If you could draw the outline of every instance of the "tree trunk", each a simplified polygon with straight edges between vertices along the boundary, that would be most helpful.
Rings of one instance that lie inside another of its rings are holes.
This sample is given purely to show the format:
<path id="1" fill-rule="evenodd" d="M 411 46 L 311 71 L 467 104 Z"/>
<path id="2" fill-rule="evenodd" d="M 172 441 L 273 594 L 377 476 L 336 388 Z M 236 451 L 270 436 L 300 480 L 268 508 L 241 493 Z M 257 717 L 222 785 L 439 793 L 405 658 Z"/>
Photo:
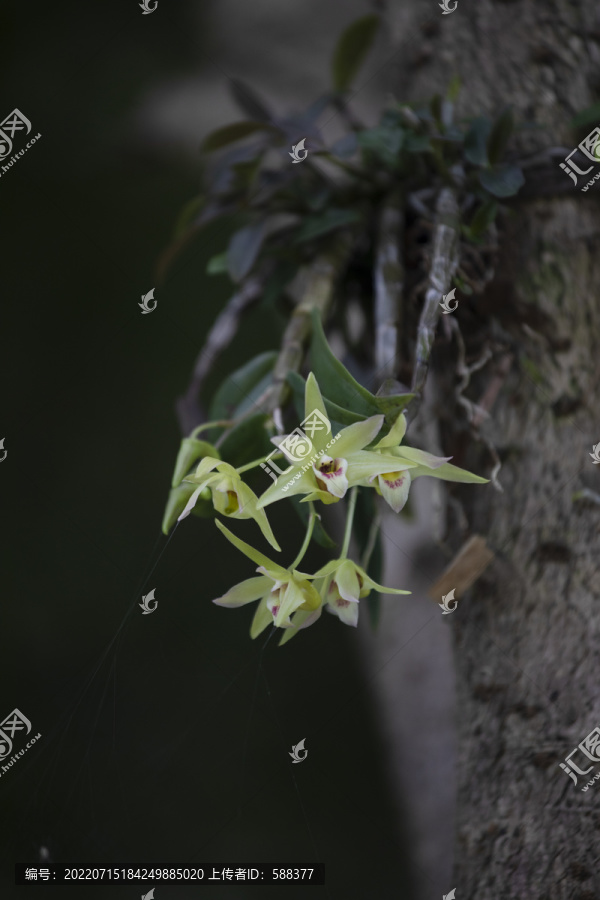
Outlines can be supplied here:
<path id="1" fill-rule="evenodd" d="M 495 280 L 482 298 L 464 298 L 462 307 L 512 343 L 512 367 L 482 432 L 493 442 L 504 464 L 499 477 L 505 493 L 496 493 L 491 485 L 459 489 L 471 531 L 487 536 L 496 560 L 463 599 L 451 619 L 456 673 L 458 740 L 458 770 L 455 872 L 446 890 L 456 887 L 457 900 L 497 898 L 600 898 L 599 783 L 578 796 L 599 765 L 575 784 L 558 765 L 600 722 L 598 675 L 599 588 L 593 583 L 599 506 L 572 499 L 583 487 L 600 492 L 600 474 L 588 454 L 600 439 L 597 405 L 600 369 L 596 338 L 600 333 L 600 281 L 599 186 L 582 195 L 583 178 L 562 198 L 517 202 L 512 226 L 500 234 L 502 249 Z M 416 100 L 444 90 L 452 74 L 458 71 L 462 86 L 457 115 L 494 115 L 511 104 L 518 120 L 541 123 L 546 129 L 521 132 L 516 142 L 524 152 L 560 145 L 573 149 L 577 138 L 567 125 L 575 113 L 596 101 L 599 89 L 600 33 L 595 0 L 524 0 L 470 4 L 459 0 L 456 12 L 443 17 L 432 2 L 429 22 L 421 26 L 422 4 L 413 3 L 394 13 L 400 60 L 396 96 Z M 491 461 L 485 448 L 474 446 L 461 464 L 482 474 Z M 450 395 L 456 383 L 451 358 L 432 375 Z M 457 453 L 460 444 L 442 422 L 443 453 Z M 485 368 L 469 396 L 477 401 L 492 376 Z M 572 759 L 585 769 L 580 751 Z M 454 410 L 464 424 L 464 411 Z"/>

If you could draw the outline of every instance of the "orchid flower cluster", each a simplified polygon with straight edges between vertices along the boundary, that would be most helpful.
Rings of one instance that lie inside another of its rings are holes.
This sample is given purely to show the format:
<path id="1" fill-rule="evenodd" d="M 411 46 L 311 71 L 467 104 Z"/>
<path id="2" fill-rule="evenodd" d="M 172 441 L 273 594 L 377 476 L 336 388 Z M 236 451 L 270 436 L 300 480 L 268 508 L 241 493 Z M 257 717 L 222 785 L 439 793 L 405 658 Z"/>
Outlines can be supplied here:
<path id="1" fill-rule="evenodd" d="M 292 564 L 286 569 L 237 537 L 217 519 L 216 525 L 225 537 L 257 566 L 257 576 L 244 580 L 213 601 L 217 605 L 234 608 L 258 601 L 249 634 L 256 639 L 270 624 L 284 630 L 280 645 L 285 643 L 299 631 L 315 623 L 325 608 L 347 625 L 357 626 L 360 602 L 373 590 L 386 594 L 407 594 L 411 592 L 381 585 L 375 582 L 360 565 L 348 558 L 358 488 L 374 489 L 397 514 L 406 504 L 412 482 L 418 477 L 427 476 L 457 482 L 484 483 L 488 480 L 449 464 L 450 457 L 438 457 L 417 449 L 402 445 L 407 425 L 405 414 L 400 413 L 387 434 L 374 444 L 384 422 L 384 415 L 375 415 L 341 429 L 331 442 L 329 430 L 313 435 L 313 463 L 309 466 L 297 463 L 267 489 L 259 498 L 241 478 L 244 472 L 266 461 L 264 457 L 237 469 L 220 459 L 217 451 L 208 444 L 203 445 L 207 451 L 194 472 L 183 479 L 180 464 L 178 477 L 188 499 L 177 520 L 187 517 L 198 503 L 212 503 L 215 511 L 228 518 L 253 519 L 270 545 L 277 551 L 281 550 L 268 521 L 264 507 L 292 495 L 304 494 L 302 501 L 309 504 L 310 514 L 302 548 Z M 331 504 L 339 502 L 350 492 L 344 539 L 340 556 L 310 575 L 298 569 L 310 543 L 316 519 L 315 503 Z M 320 388 L 311 372 L 305 385 L 305 413 L 307 417 L 316 411 L 329 423 Z M 324 454 L 328 444 L 334 446 L 335 458 Z M 282 436 L 271 439 L 280 448 L 286 439 Z"/>

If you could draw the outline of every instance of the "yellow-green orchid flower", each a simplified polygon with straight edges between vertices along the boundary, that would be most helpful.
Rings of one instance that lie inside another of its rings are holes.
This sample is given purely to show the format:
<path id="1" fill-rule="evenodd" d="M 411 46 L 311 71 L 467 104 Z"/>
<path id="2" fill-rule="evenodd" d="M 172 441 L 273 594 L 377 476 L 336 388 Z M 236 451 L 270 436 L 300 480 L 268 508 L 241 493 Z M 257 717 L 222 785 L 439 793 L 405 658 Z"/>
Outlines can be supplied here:
<path id="1" fill-rule="evenodd" d="M 351 560 L 343 558 L 330 561 L 312 576 L 297 572 L 299 577 L 319 579 L 319 592 L 328 612 L 337 615 L 346 625 L 357 626 L 359 610 L 359 600 L 368 596 L 372 589 L 384 594 L 410 594 L 410 591 L 390 588 L 380 585 L 370 578 L 364 569 Z M 314 611 L 299 610 L 292 619 L 292 628 L 285 633 L 279 644 L 283 644 L 292 638 L 297 631 L 307 627 L 319 618 L 323 607 L 319 605 Z"/>
<path id="2" fill-rule="evenodd" d="M 228 607 L 237 607 L 259 600 L 250 631 L 251 637 L 255 638 L 270 624 L 283 628 L 293 627 L 289 616 L 296 611 L 315 611 L 322 603 L 321 597 L 309 581 L 313 576 L 300 574 L 295 570 L 285 569 L 234 535 L 220 522 L 216 521 L 217 525 L 230 542 L 249 558 L 258 565 L 257 571 L 261 573 L 258 577 L 248 579 L 234 586 L 222 596 L 212 601 L 218 605 Z"/>
<path id="3" fill-rule="evenodd" d="M 189 515 L 200 496 L 207 497 L 210 491 L 215 509 L 223 515 L 241 519 L 251 518 L 256 521 L 265 537 L 272 547 L 278 551 L 281 549 L 274 536 L 264 510 L 258 508 L 258 498 L 241 477 L 235 468 L 227 463 L 215 458 L 207 456 L 203 458 L 194 474 L 187 477 L 184 481 L 198 484 L 179 517 L 179 521 Z"/>
<path id="4" fill-rule="evenodd" d="M 401 471 L 414 467 L 418 464 L 405 459 L 401 461 L 386 453 L 365 450 L 380 430 L 384 420 L 384 415 L 375 415 L 363 421 L 355 423 L 343 429 L 333 438 L 329 429 L 316 433 L 312 440 L 312 454 L 307 461 L 295 464 L 282 475 L 261 496 L 258 502 L 258 509 L 294 494 L 307 494 L 303 501 L 321 500 L 325 504 L 338 502 L 351 486 L 367 483 L 367 479 L 397 469 Z M 314 375 L 310 373 L 307 379 L 305 393 L 305 415 L 307 419 L 316 411 L 327 421 L 327 415 L 319 387 Z M 272 440 L 278 446 L 285 446 L 286 436 L 281 436 Z"/>
<path id="5" fill-rule="evenodd" d="M 368 483 L 372 483 L 377 478 L 376 489 L 397 514 L 407 502 L 410 486 L 414 479 L 421 476 L 429 476 L 449 481 L 467 483 L 488 483 L 488 479 L 483 478 L 458 467 L 449 464 L 450 457 L 438 457 L 424 451 L 401 445 L 407 427 L 406 416 L 402 412 L 396 420 L 389 433 L 375 445 L 375 450 L 389 458 L 396 458 L 399 464 L 391 468 L 389 472 L 369 476 Z M 410 471 L 404 468 L 405 463 L 413 463 Z"/>

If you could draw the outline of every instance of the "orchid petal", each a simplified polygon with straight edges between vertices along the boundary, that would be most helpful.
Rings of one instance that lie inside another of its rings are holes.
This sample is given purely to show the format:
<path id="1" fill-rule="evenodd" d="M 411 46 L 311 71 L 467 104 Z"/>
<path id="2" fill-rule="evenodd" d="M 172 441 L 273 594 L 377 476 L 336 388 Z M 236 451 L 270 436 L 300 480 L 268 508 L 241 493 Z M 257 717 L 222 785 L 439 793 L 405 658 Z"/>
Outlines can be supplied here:
<path id="1" fill-rule="evenodd" d="M 388 472 L 402 471 L 413 468 L 415 464 L 408 461 L 403 461 L 396 456 L 388 455 L 378 452 L 362 451 L 352 455 L 349 461 L 348 476 L 349 485 L 365 484 L 376 476 Z"/>
<path id="2" fill-rule="evenodd" d="M 423 476 L 433 477 L 453 482 L 468 483 L 489 483 L 489 480 L 474 474 L 468 471 L 453 465 L 447 463 L 434 469 L 421 466 L 411 469 L 411 479 L 413 480 L 418 477 Z"/>
<path id="3" fill-rule="evenodd" d="M 274 585 L 270 578 L 264 576 L 260 576 L 245 580 L 234 586 L 222 596 L 212 601 L 216 605 L 233 608 L 238 607 L 257 600 L 269 593 Z"/>
<path id="4" fill-rule="evenodd" d="M 265 596 L 258 605 L 250 629 L 250 635 L 252 639 L 254 639 L 263 632 L 266 627 L 273 622 L 273 616 L 267 605 L 268 596 Z"/>
<path id="5" fill-rule="evenodd" d="M 291 622 L 288 617 L 303 605 L 305 598 L 303 593 L 299 586 L 293 581 L 289 581 L 284 591 L 282 596 L 280 595 L 278 605 L 279 607 L 274 620 L 274 624 L 279 627 L 284 627 L 291 626 Z"/>
<path id="6" fill-rule="evenodd" d="M 359 610 L 359 604 L 351 602 L 340 597 L 339 599 L 329 600 L 326 607 L 328 611 L 338 616 L 342 622 L 353 627 L 357 626 Z"/>
<path id="7" fill-rule="evenodd" d="M 251 518 L 255 520 L 259 527 L 263 535 L 272 547 L 278 551 L 282 551 L 273 533 L 264 510 L 257 508 L 258 498 L 250 488 L 245 483 L 240 480 L 237 486 L 237 495 L 239 508 L 238 511 L 232 514 L 235 518 L 246 519 Z"/>
<path id="8" fill-rule="evenodd" d="M 285 581 L 289 580 L 290 575 L 288 571 L 270 560 L 263 554 L 248 544 L 238 538 L 223 525 L 219 520 L 215 520 L 215 524 L 219 529 L 232 544 L 245 555 L 259 566 L 261 566 L 277 574 L 278 579 Z"/>
<path id="9" fill-rule="evenodd" d="M 318 488 L 311 466 L 304 473 L 302 470 L 303 466 L 295 466 L 289 474 L 282 475 L 262 494 L 257 503 L 257 508 L 260 509 L 272 503 L 287 497 L 300 493 L 305 493 L 309 491 L 313 491 Z M 294 479 L 296 474 L 300 474 L 300 478 Z"/>
<path id="10" fill-rule="evenodd" d="M 399 445 L 402 441 L 405 435 L 407 427 L 407 421 L 404 412 L 401 412 L 389 432 L 387 436 L 383 437 L 375 446 L 376 449 L 390 447 Z"/>
<path id="11" fill-rule="evenodd" d="M 434 469 L 438 469 L 453 457 L 439 457 L 419 449 L 405 446 L 397 447 L 397 453 L 403 458 L 413 462 L 419 465 Z"/>
<path id="12" fill-rule="evenodd" d="M 354 423 L 343 429 L 336 437 L 335 443 L 332 446 L 332 452 L 335 451 L 336 456 L 347 458 L 349 455 L 361 450 L 370 443 L 380 430 L 384 420 L 384 415 L 375 415 L 363 421 Z"/>
<path id="13" fill-rule="evenodd" d="M 344 560 L 339 567 L 334 577 L 337 588 L 342 599 L 348 601 L 358 603 L 360 590 L 359 582 L 356 571 L 356 565 L 352 562 L 348 560 Z"/>
<path id="14" fill-rule="evenodd" d="M 320 606 L 316 609 L 311 611 L 299 609 L 293 616 L 292 621 L 292 628 L 286 629 L 279 643 L 279 647 L 286 643 L 301 630 L 307 628 L 319 619 L 321 615 L 323 606 Z"/>
<path id="15" fill-rule="evenodd" d="M 334 459 L 328 456 L 323 455 L 316 464 L 312 466 L 317 483 L 321 489 L 326 488 L 327 492 L 340 499 L 344 497 L 348 488 L 348 480 L 346 476 L 346 472 L 348 468 L 348 463 L 346 459 L 338 457 Z"/>
<path id="16" fill-rule="evenodd" d="M 194 474 L 188 476 L 185 480 L 196 482 L 204 480 L 206 475 L 216 467 L 223 464 L 221 460 L 206 455 L 200 462 Z"/>
<path id="17" fill-rule="evenodd" d="M 329 429 L 325 429 L 321 431 L 315 431 L 314 435 L 311 440 L 315 448 L 315 453 L 322 449 L 331 438 L 331 427 L 329 419 L 318 383 L 313 373 L 311 371 L 307 378 L 305 388 L 305 419 L 308 419 L 316 410 L 329 424 Z"/>
<path id="18" fill-rule="evenodd" d="M 405 471 L 380 474 L 378 477 L 378 484 L 382 495 L 390 507 L 397 513 L 401 511 L 405 505 L 408 499 L 411 482 L 410 470 Z"/>
<path id="19" fill-rule="evenodd" d="M 309 502 L 319 500 L 326 505 L 339 502 L 339 498 L 326 491 L 317 490 L 304 497 L 301 502 Z"/>
<path id="20" fill-rule="evenodd" d="M 184 509 L 178 517 L 178 521 L 180 521 L 187 517 L 195 506 L 200 494 L 211 480 L 211 477 L 198 486 L 191 495 Z"/>

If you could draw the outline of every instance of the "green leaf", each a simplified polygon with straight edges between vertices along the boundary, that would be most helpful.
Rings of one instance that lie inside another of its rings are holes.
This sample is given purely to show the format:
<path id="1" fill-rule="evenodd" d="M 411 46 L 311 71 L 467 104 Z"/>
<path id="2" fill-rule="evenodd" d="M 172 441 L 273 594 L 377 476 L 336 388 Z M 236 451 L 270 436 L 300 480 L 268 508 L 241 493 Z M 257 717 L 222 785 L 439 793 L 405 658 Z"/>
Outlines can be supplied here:
<path id="1" fill-rule="evenodd" d="M 349 88 L 365 57 L 373 41 L 379 27 L 380 20 L 378 15 L 370 14 L 355 21 L 343 32 L 335 48 L 332 65 L 332 72 L 334 89 L 341 93 Z"/>
<path id="2" fill-rule="evenodd" d="M 251 392 L 267 373 L 271 372 L 274 366 L 278 355 L 277 351 L 272 351 L 259 354 L 227 377 L 216 393 L 211 404 L 209 414 L 209 420 L 229 419 L 234 417 L 239 407 L 248 397 Z"/>
<path id="3" fill-rule="evenodd" d="M 452 78 L 449 84 L 446 96 L 450 102 L 455 103 L 460 93 L 461 87 L 461 81 L 459 75 L 455 74 Z"/>
<path id="4" fill-rule="evenodd" d="M 442 122 L 442 98 L 440 94 L 435 94 L 432 98 L 429 105 L 431 113 L 437 126 L 441 126 Z"/>
<path id="5" fill-rule="evenodd" d="M 489 162 L 493 166 L 500 162 L 504 155 L 514 128 L 514 115 L 510 108 L 503 111 L 495 121 L 487 141 L 487 153 Z"/>
<path id="6" fill-rule="evenodd" d="M 201 152 L 212 152 L 259 131 L 275 131 L 276 129 L 262 122 L 252 121 L 240 121 L 220 128 L 214 131 L 207 136 L 201 144 Z"/>
<path id="7" fill-rule="evenodd" d="M 331 350 L 326 339 L 318 310 L 312 311 L 312 326 L 311 359 L 312 370 L 324 396 L 328 397 L 343 410 L 366 417 L 383 413 L 386 419 L 386 423 L 389 427 L 400 413 L 408 404 L 414 395 L 404 394 L 376 397 L 356 381 Z"/>
<path id="8" fill-rule="evenodd" d="M 184 438 L 181 443 L 176 462 L 171 485 L 173 489 L 178 486 L 189 472 L 193 465 L 203 458 L 209 456 L 217 459 L 221 458 L 219 452 L 216 447 L 209 443 L 195 438 Z"/>
<path id="9" fill-rule="evenodd" d="M 227 268 L 232 281 L 239 284 L 252 268 L 260 251 L 261 247 L 266 235 L 265 222 L 261 222 L 246 226 L 233 234 L 230 240 L 227 252 Z"/>
<path id="10" fill-rule="evenodd" d="M 509 165 L 480 171 L 478 175 L 480 183 L 488 192 L 497 197 L 502 198 L 512 196 L 516 194 L 525 181 L 522 171 L 517 166 Z"/>
<path id="11" fill-rule="evenodd" d="M 229 88 L 234 99 L 242 111 L 248 115 L 252 120 L 263 122 L 271 122 L 273 117 L 267 105 L 259 95 L 248 85 L 239 79 L 233 78 L 229 78 Z"/>
<path id="12" fill-rule="evenodd" d="M 374 128 L 361 131 L 357 134 L 358 142 L 362 149 L 373 153 L 389 168 L 394 168 L 398 164 L 400 152 L 403 143 L 404 135 L 403 129 L 399 128 L 391 128 L 379 126 Z"/>
<path id="13" fill-rule="evenodd" d="M 227 272 L 227 252 L 223 252 L 212 257 L 208 262 L 206 269 L 206 273 L 210 275 L 222 274 Z"/>
<path id="14" fill-rule="evenodd" d="M 269 435 L 265 426 L 270 417 L 260 412 L 244 419 L 230 430 L 219 447 L 223 459 L 236 468 L 267 454 L 274 448 L 269 439 Z"/>
<path id="15" fill-rule="evenodd" d="M 328 534 L 323 527 L 319 518 L 315 520 L 313 533 L 312 537 L 319 545 L 327 549 L 335 548 L 337 544 Z M 302 497 L 297 494 L 289 498 L 295 511 L 305 526 L 307 527 L 310 513 L 309 504 L 301 502 Z"/>
<path id="16" fill-rule="evenodd" d="M 427 135 L 416 134 L 410 131 L 406 134 L 404 146 L 406 151 L 410 153 L 419 153 L 430 152 L 433 150 L 430 137 Z"/>
<path id="17" fill-rule="evenodd" d="M 303 243 L 347 225 L 360 221 L 361 217 L 357 211 L 331 208 L 324 213 L 306 217 L 302 226 L 294 239 L 293 243 L 297 245 Z"/>
<path id="18" fill-rule="evenodd" d="M 476 239 L 480 238 L 484 234 L 495 219 L 498 208 L 498 204 L 494 200 L 488 199 L 478 208 L 469 225 L 469 237 Z"/>
<path id="19" fill-rule="evenodd" d="M 487 150 L 487 142 L 491 127 L 491 121 L 485 117 L 478 117 L 472 121 L 465 137 L 464 144 L 464 155 L 466 159 L 474 165 L 485 166 L 488 164 Z"/>
<path id="20" fill-rule="evenodd" d="M 576 114 L 569 124 L 571 128 L 580 128 L 592 124 L 597 124 L 600 120 L 600 102 L 588 107 Z"/>

